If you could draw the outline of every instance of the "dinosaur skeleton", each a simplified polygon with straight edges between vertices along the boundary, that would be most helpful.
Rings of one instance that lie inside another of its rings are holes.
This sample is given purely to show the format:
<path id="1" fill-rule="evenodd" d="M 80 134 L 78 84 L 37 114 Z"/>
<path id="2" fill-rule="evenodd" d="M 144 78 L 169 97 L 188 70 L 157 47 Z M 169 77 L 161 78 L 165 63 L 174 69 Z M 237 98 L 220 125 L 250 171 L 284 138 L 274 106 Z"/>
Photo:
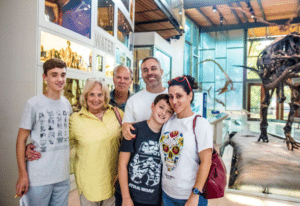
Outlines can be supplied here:
<path id="1" fill-rule="evenodd" d="M 291 129 L 294 119 L 295 111 L 300 109 L 300 83 L 295 83 L 295 78 L 299 78 L 300 70 L 300 33 L 293 33 L 276 39 L 260 53 L 257 62 L 257 67 L 258 69 L 246 67 L 248 69 L 257 73 L 261 78 L 263 86 L 265 92 L 263 101 L 261 104 L 261 121 L 260 125 L 261 133 L 258 141 L 268 142 L 267 129 L 268 125 L 267 120 L 267 111 L 270 104 L 270 101 L 275 90 L 278 98 L 278 102 L 280 103 L 284 102 L 286 98 L 284 95 L 284 85 L 288 85 L 291 90 L 291 96 L 290 109 L 287 122 L 284 128 L 286 139 L 287 148 L 291 150 L 300 148 L 300 144 L 295 141 L 291 136 Z"/>

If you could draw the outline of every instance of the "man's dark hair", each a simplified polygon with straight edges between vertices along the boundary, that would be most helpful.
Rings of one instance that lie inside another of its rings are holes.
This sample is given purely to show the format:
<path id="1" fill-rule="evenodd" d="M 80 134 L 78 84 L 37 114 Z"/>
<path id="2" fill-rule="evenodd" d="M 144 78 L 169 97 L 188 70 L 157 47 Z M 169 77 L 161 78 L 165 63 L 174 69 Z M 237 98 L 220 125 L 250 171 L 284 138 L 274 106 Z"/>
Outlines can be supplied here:
<path id="1" fill-rule="evenodd" d="M 47 76 L 47 72 L 52 69 L 57 68 L 66 68 L 66 63 L 63 61 L 57 58 L 53 58 L 51 59 L 50 59 L 45 62 L 44 61 L 43 67 L 43 71 L 46 76 Z"/>
<path id="2" fill-rule="evenodd" d="M 155 106 L 160 100 L 164 100 L 171 106 L 169 102 L 169 95 L 167 94 L 158 94 L 160 95 L 156 96 L 156 98 L 155 98 L 153 103 L 154 103 Z"/>

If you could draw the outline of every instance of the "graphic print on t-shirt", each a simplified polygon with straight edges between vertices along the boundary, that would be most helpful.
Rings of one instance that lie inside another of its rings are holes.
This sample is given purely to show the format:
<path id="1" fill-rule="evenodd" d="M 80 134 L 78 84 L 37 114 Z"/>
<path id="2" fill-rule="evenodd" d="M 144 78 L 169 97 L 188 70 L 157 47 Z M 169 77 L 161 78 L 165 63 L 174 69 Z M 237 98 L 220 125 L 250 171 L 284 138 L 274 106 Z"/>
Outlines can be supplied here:
<path id="1" fill-rule="evenodd" d="M 63 111 L 59 110 L 53 111 L 49 111 L 48 109 L 45 111 L 39 111 L 38 124 L 39 124 L 40 132 L 40 137 L 38 141 L 38 145 L 41 148 L 37 148 L 37 151 L 43 152 L 50 151 L 54 151 L 66 148 L 68 145 L 62 143 L 67 142 L 66 139 L 68 139 L 67 127 L 68 121 L 68 112 L 64 110 Z"/>
<path id="2" fill-rule="evenodd" d="M 182 133 L 180 133 L 177 131 L 174 131 L 170 132 L 166 132 L 161 136 L 160 141 L 160 142 L 164 155 L 165 164 L 166 164 L 168 171 L 171 171 L 175 169 L 181 154 L 181 151 L 184 145 L 184 139 Z"/>
<path id="3" fill-rule="evenodd" d="M 137 153 L 134 156 L 130 164 L 129 165 L 129 176 L 131 180 L 133 183 L 129 184 L 129 186 L 135 188 L 135 189 L 142 188 L 136 185 L 144 185 L 148 187 L 152 187 L 159 184 L 160 182 L 161 167 L 160 160 L 159 145 L 157 141 L 154 141 L 150 140 L 148 141 L 144 141 L 140 146 Z M 143 191 L 152 193 L 153 191 L 151 189 L 147 190 L 147 189 Z"/>

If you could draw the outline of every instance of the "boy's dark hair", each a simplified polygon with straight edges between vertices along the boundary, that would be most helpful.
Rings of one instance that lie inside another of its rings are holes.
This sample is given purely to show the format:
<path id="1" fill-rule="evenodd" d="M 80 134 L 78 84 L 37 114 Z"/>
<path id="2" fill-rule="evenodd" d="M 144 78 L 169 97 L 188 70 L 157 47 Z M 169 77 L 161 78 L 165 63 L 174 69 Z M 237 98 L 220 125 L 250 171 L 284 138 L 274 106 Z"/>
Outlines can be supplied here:
<path id="1" fill-rule="evenodd" d="M 55 68 L 65 68 L 67 67 L 65 62 L 57 58 L 53 58 L 51 59 L 50 59 L 45 62 L 44 61 L 43 67 L 43 71 L 46 76 L 47 76 L 47 72 L 52 69 Z"/>
<path id="2" fill-rule="evenodd" d="M 155 106 L 160 100 L 164 100 L 171 106 L 169 102 L 169 95 L 167 94 L 160 94 L 157 96 L 156 97 L 153 103 L 154 103 Z"/>

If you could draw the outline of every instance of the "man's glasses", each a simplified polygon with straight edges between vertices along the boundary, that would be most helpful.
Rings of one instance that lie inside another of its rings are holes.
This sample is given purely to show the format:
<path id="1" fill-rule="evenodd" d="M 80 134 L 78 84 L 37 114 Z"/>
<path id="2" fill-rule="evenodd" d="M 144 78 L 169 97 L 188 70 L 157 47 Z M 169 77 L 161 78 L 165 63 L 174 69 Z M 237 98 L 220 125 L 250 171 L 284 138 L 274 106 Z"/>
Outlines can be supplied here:
<path id="1" fill-rule="evenodd" d="M 184 77 L 177 77 L 169 81 L 168 82 L 169 86 L 172 82 L 173 80 L 174 82 L 174 80 L 178 82 L 181 82 L 186 81 L 191 92 L 192 90 L 192 88 L 186 76 L 182 76 Z"/>

